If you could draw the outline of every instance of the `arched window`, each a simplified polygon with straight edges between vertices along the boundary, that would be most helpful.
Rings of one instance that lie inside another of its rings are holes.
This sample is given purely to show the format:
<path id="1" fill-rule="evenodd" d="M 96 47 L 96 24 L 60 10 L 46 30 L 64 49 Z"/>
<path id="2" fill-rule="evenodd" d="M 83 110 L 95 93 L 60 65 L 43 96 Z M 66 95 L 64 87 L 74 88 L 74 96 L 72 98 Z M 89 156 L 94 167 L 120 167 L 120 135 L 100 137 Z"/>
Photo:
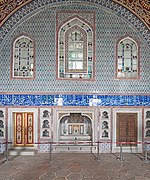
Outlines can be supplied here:
<path id="1" fill-rule="evenodd" d="M 137 78 L 139 73 L 138 56 L 139 51 L 137 42 L 131 38 L 129 37 L 128 37 L 121 39 L 117 44 L 117 77 L 120 78 Z"/>
<path id="2" fill-rule="evenodd" d="M 32 39 L 24 35 L 22 35 L 20 36 L 14 40 L 13 45 L 13 55 L 12 77 L 15 78 L 33 78 L 34 76 L 34 43 Z"/>
<path id="3" fill-rule="evenodd" d="M 94 39 L 93 30 L 91 26 L 87 23 L 81 20 L 77 17 L 75 17 L 68 21 L 62 25 L 60 27 L 58 31 L 58 78 L 65 78 L 86 79 L 92 79 L 93 77 L 93 57 Z"/>

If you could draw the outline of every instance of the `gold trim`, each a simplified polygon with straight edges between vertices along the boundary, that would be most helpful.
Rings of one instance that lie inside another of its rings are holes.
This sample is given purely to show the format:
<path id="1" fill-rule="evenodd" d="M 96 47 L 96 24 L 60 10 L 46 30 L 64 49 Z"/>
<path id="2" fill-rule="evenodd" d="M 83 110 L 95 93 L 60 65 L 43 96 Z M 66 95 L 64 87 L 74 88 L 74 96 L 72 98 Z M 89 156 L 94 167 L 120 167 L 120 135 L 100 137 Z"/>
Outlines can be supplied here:
<path id="1" fill-rule="evenodd" d="M 33 116 L 34 115 L 32 111 L 32 113 L 30 112 L 31 113 L 25 112 L 15 112 L 13 113 L 14 125 L 14 146 L 21 147 L 31 147 L 35 146 L 32 144 L 28 144 L 27 134 L 28 132 L 27 133 L 28 128 L 27 126 L 28 114 L 31 114 L 32 116 L 32 124 L 34 124 L 33 121 L 34 121 Z M 16 139 L 17 131 L 17 124 L 16 126 L 17 122 L 17 114 L 20 114 L 21 116 L 21 132 L 22 138 L 21 136 L 22 144 L 17 144 L 17 137 Z M 34 131 L 34 127 L 32 125 L 32 131 Z M 32 138 L 34 137 L 33 135 Z"/>

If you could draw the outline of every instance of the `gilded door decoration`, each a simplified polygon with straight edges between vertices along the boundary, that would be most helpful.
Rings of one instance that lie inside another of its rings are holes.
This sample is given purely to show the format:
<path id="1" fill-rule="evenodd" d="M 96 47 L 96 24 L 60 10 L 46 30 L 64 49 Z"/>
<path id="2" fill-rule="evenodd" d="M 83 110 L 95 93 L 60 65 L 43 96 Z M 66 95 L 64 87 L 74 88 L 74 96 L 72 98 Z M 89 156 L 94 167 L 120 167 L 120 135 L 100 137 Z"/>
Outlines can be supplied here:
<path id="1" fill-rule="evenodd" d="M 14 124 L 15 130 L 14 128 L 15 140 L 15 145 L 18 146 L 32 146 L 33 144 L 33 132 L 34 134 L 33 127 L 33 113 L 14 113 Z"/>
<path id="2" fill-rule="evenodd" d="M 117 135 L 117 142 L 137 142 L 137 113 L 118 113 L 117 116 L 117 131 L 116 129 Z M 128 144 L 124 144 L 124 146 L 130 145 L 130 143 L 126 143 Z"/>
<path id="3" fill-rule="evenodd" d="M 33 142 L 33 114 L 26 114 L 27 118 L 27 126 L 26 124 L 27 128 L 27 144 L 32 144 Z"/>
<path id="4" fill-rule="evenodd" d="M 15 133 L 16 137 L 16 144 L 22 144 L 22 139 L 23 131 L 22 130 L 23 126 L 22 122 L 23 122 L 22 118 L 22 114 L 16 114 L 16 118 L 15 123 L 16 127 L 15 131 L 16 135 Z"/>

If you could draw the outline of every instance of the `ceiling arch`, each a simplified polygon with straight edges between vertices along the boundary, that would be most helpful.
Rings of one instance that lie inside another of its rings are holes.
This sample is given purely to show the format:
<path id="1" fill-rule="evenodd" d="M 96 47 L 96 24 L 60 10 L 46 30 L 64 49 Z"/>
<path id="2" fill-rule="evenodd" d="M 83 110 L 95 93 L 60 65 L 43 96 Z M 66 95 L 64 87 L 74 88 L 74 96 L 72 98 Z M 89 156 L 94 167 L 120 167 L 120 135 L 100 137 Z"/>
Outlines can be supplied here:
<path id="1" fill-rule="evenodd" d="M 150 1 L 148 0 L 112 0 L 115 2 L 123 6 L 129 10 L 144 22 L 146 26 L 150 29 Z"/>
<path id="2" fill-rule="evenodd" d="M 47 6 L 52 7 L 55 5 L 64 4 L 71 5 L 69 4 L 78 3 L 82 3 L 82 5 L 87 4 L 97 7 L 103 7 L 110 10 L 110 11 L 115 13 L 119 16 L 125 19 L 135 27 L 147 42 L 150 47 L 150 44 L 150 12 L 150 7 L 149 0 L 62 0 L 64 1 L 58 0 L 0 0 L 0 43 L 4 40 L 6 36 L 17 23 L 21 22 L 21 20 L 25 17 L 29 16 L 31 12 L 37 11 L 39 8 L 43 8 Z"/>
<path id="3" fill-rule="evenodd" d="M 148 0 L 112 0 L 110 1 L 115 2 L 123 6 L 129 10 L 144 22 L 144 23 L 150 30 L 150 1 Z M 2 26 L 2 25 L 11 15 L 22 7 L 34 0 L 0 0 L 0 26 Z M 57 0 L 53 0 L 50 2 L 57 2 Z M 97 0 L 97 2 L 95 0 L 95 3 L 100 3 Z M 102 0 L 99 0 L 100 2 Z M 90 3 L 90 0 L 89 1 Z"/>

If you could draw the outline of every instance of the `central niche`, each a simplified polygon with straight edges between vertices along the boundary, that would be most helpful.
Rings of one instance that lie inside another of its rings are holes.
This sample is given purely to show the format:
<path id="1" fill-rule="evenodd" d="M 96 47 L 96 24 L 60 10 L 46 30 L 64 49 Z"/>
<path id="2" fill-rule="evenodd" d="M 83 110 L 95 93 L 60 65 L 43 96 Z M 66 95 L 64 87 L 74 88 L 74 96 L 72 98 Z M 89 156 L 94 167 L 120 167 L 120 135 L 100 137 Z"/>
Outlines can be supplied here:
<path id="1" fill-rule="evenodd" d="M 70 115 L 67 115 L 61 118 L 60 121 L 60 141 L 91 141 L 92 139 L 92 126 L 91 119 L 87 116 L 80 113 L 70 113 Z"/>

